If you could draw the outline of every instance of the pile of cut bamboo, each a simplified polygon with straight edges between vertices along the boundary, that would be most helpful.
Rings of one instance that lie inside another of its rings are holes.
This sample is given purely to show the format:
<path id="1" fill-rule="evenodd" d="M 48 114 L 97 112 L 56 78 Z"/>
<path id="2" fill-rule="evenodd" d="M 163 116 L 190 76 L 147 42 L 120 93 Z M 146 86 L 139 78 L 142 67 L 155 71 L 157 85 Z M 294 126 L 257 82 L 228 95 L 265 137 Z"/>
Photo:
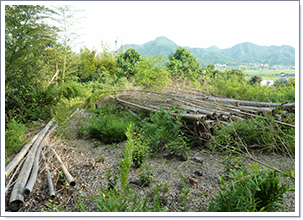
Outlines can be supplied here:
<path id="1" fill-rule="evenodd" d="M 9 202 L 9 207 L 11 211 L 18 211 L 22 206 L 24 202 L 24 196 L 29 196 L 34 186 L 37 177 L 41 152 L 43 147 L 48 146 L 53 152 L 57 159 L 60 164 L 66 178 L 70 185 L 71 186 L 75 186 L 75 182 L 73 177 L 69 173 L 59 156 L 52 147 L 55 145 L 47 145 L 48 139 L 53 130 L 57 128 L 57 123 L 50 129 L 51 126 L 55 121 L 54 117 L 44 128 L 29 141 L 13 159 L 6 167 L 5 172 L 5 178 L 8 179 L 9 178 L 8 182 L 6 186 L 5 193 L 13 185 L 14 185 L 11 194 Z M 43 153 L 42 155 L 47 175 L 49 188 L 50 192 L 50 197 L 53 198 L 55 197 L 55 192 L 52 181 L 51 176 L 47 162 Z M 17 174 L 19 174 L 14 184 L 12 182 Z M 79 111 L 78 108 L 69 118 Z"/>
<path id="2" fill-rule="evenodd" d="M 210 95 L 204 91 L 196 90 L 192 91 L 176 90 L 167 90 L 164 92 L 158 92 L 139 90 L 126 90 L 116 95 L 116 101 L 120 104 L 122 108 L 126 109 L 134 114 L 141 111 L 148 113 L 153 109 L 153 111 L 159 111 L 161 107 L 165 110 L 167 110 L 173 107 L 179 106 L 178 110 L 171 111 L 171 115 L 176 115 L 179 113 L 184 121 L 189 125 L 196 127 L 207 127 L 208 133 L 212 133 L 214 127 L 218 127 L 220 124 L 229 125 L 233 121 L 243 121 L 249 118 L 257 117 L 263 117 L 265 112 L 268 112 L 277 117 L 276 123 L 295 128 L 293 124 L 283 122 L 282 119 L 287 113 L 295 113 L 295 103 L 279 103 L 259 102 L 245 101 L 223 98 L 216 95 Z M 283 109 L 283 111 L 276 112 L 279 109 Z M 210 136 L 207 133 L 206 136 Z"/>

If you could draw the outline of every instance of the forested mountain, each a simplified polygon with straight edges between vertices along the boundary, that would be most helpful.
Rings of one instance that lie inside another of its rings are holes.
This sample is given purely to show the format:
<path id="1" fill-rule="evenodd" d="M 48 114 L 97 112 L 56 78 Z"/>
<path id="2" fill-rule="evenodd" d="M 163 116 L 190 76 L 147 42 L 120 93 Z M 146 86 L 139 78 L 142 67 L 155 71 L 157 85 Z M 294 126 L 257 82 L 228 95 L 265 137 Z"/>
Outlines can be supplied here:
<path id="1" fill-rule="evenodd" d="M 252 63 L 258 64 L 261 63 L 271 65 L 295 65 L 295 49 L 290 46 L 284 45 L 280 47 L 278 46 L 260 46 L 249 42 L 245 42 L 236 45 L 230 48 L 225 49 L 221 49 L 216 46 L 212 46 L 208 48 L 197 48 L 183 47 L 189 49 L 201 64 L 202 66 L 206 66 L 209 64 L 219 64 L 236 65 Z M 137 51 L 142 54 L 143 57 L 150 56 L 161 55 L 167 59 L 169 54 L 175 52 L 178 46 L 177 44 L 167 38 L 163 36 L 157 38 L 153 41 L 148 42 L 142 45 L 132 44 L 128 44 L 124 45 L 124 49 L 134 48 Z"/>

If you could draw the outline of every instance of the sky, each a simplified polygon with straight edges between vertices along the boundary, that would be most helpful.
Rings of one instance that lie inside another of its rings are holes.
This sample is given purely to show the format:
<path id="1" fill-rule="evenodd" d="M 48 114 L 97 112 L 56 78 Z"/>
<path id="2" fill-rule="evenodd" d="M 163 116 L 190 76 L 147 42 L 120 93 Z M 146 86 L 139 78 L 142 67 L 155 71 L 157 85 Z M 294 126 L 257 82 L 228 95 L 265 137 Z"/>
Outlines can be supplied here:
<path id="1" fill-rule="evenodd" d="M 206 48 L 215 45 L 222 49 L 231 47 L 237 44 L 245 42 L 249 42 L 263 46 L 277 45 L 275 46 L 289 45 L 298 49 L 299 41 L 299 1 L 293 1 L 189 1 L 98 1 L 84 2 L 71 1 L 59 3 L 72 5 L 77 9 L 83 10 L 80 16 L 84 16 L 79 25 L 83 28 L 81 32 L 85 34 L 79 38 L 87 48 L 101 49 L 101 41 L 111 44 L 112 49 L 114 49 L 114 43 L 117 38 L 119 44 L 138 44 L 140 45 L 153 40 L 160 36 L 164 36 L 173 41 L 180 46 L 184 46 L 202 48 Z"/>

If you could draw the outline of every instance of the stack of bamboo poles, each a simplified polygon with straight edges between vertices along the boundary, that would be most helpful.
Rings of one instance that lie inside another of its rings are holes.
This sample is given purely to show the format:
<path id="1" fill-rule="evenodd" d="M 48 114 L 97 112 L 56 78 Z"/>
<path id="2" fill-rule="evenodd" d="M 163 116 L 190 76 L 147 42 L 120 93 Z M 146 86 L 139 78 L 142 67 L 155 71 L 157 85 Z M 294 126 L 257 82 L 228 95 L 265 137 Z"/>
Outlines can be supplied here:
<path id="1" fill-rule="evenodd" d="M 34 186 L 37 177 L 41 152 L 43 147 L 47 146 L 47 142 L 49 137 L 52 132 L 57 127 L 57 123 L 50 129 L 51 126 L 55 121 L 54 117 L 45 127 L 28 142 L 14 158 L 6 167 L 5 172 L 5 177 L 6 179 L 10 178 L 6 187 L 5 192 L 13 185 L 12 182 L 18 173 L 18 176 L 13 187 L 10 198 L 9 203 L 9 207 L 11 211 L 18 211 L 22 206 L 24 202 L 24 196 L 29 196 Z M 49 145 L 60 164 L 64 174 L 67 180 L 71 186 L 75 186 L 75 182 L 73 177 L 69 173 L 59 156 L 52 147 L 54 145 Z M 52 181 L 51 176 L 47 162 L 45 158 L 44 154 L 42 154 L 43 160 L 44 160 L 45 170 L 47 174 L 48 184 L 50 192 L 50 197 L 53 198 L 55 197 L 55 192 Z M 69 118 L 79 111 L 78 108 Z"/>
<path id="2" fill-rule="evenodd" d="M 194 90 L 195 91 L 167 90 L 164 92 L 158 92 L 138 90 L 130 90 L 122 92 L 116 96 L 116 100 L 122 107 L 134 113 L 142 111 L 148 113 L 153 109 L 155 111 L 159 111 L 161 107 L 166 110 L 179 105 L 179 110 L 171 111 L 171 115 L 176 115 L 179 113 L 182 119 L 195 127 L 203 125 L 209 131 L 221 124 L 228 125 L 233 121 L 243 121 L 257 116 L 260 117 L 264 117 L 264 113 L 268 112 L 277 117 L 276 123 L 295 128 L 293 124 L 286 123 L 278 119 L 282 119 L 283 115 L 290 113 L 295 113 L 295 103 L 280 103 L 258 102 L 236 100 L 224 98 L 214 95 L 210 95 L 204 91 Z M 276 113 L 279 108 L 284 110 L 278 114 Z"/>

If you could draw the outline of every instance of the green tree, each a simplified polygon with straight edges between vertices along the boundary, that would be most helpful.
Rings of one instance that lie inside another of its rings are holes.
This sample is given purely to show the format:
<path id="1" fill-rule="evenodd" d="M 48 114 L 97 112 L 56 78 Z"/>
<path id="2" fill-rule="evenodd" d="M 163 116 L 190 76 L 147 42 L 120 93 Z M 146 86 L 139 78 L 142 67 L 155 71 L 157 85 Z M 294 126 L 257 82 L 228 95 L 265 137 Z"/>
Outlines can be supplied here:
<path id="1" fill-rule="evenodd" d="M 79 22 L 82 17 L 79 16 L 81 10 L 77 10 L 70 5 L 64 5 L 55 7 L 56 15 L 58 15 L 53 18 L 57 21 L 57 26 L 59 29 L 59 41 L 61 45 L 60 55 L 60 59 L 61 79 L 63 83 L 68 75 L 76 74 L 77 69 L 77 59 L 76 54 L 72 51 L 72 47 L 73 47 L 77 44 L 77 40 L 80 35 L 75 32 L 79 30 L 74 28 Z"/>
<path id="2" fill-rule="evenodd" d="M 159 56 L 143 58 L 139 61 L 137 65 L 138 71 L 136 75 L 135 76 L 136 81 L 140 84 L 147 88 L 161 88 L 169 84 L 170 84 L 170 74 L 166 66 L 163 65 L 164 61 L 166 61 L 162 56 L 158 55 Z"/>
<path id="3" fill-rule="evenodd" d="M 79 73 L 78 75 L 81 81 L 84 82 L 91 80 L 91 77 L 94 72 L 95 74 L 96 68 L 96 61 L 95 57 L 96 55 L 96 51 L 94 50 L 90 51 L 88 48 L 84 47 L 85 48 L 81 48 L 79 56 Z"/>
<path id="4" fill-rule="evenodd" d="M 47 83 L 47 79 L 41 70 L 48 67 L 43 66 L 43 60 L 47 51 L 56 40 L 56 33 L 57 29 L 47 23 L 51 15 L 55 12 L 44 6 L 34 5 L 5 5 L 5 83 L 5 107 L 7 119 L 9 119 L 16 116 L 23 120 L 27 120 L 45 116 L 45 107 L 53 103 L 54 99 L 51 94 L 56 91 L 51 88 L 46 88 Z"/>
<path id="5" fill-rule="evenodd" d="M 190 50 L 180 47 L 178 47 L 175 53 L 173 53 L 169 54 L 169 61 L 166 65 L 170 71 L 175 74 L 179 76 L 185 76 L 191 74 L 195 72 L 198 73 L 200 68 L 200 64 L 198 63 L 196 58 L 192 55 Z"/>
<path id="6" fill-rule="evenodd" d="M 133 76 L 137 73 L 138 69 L 137 70 L 136 65 L 141 59 L 141 54 L 138 53 L 135 49 L 131 48 L 124 53 L 123 52 L 117 55 L 117 67 L 121 68 L 121 70 L 118 75 L 119 77 L 124 76 L 129 77 Z"/>

